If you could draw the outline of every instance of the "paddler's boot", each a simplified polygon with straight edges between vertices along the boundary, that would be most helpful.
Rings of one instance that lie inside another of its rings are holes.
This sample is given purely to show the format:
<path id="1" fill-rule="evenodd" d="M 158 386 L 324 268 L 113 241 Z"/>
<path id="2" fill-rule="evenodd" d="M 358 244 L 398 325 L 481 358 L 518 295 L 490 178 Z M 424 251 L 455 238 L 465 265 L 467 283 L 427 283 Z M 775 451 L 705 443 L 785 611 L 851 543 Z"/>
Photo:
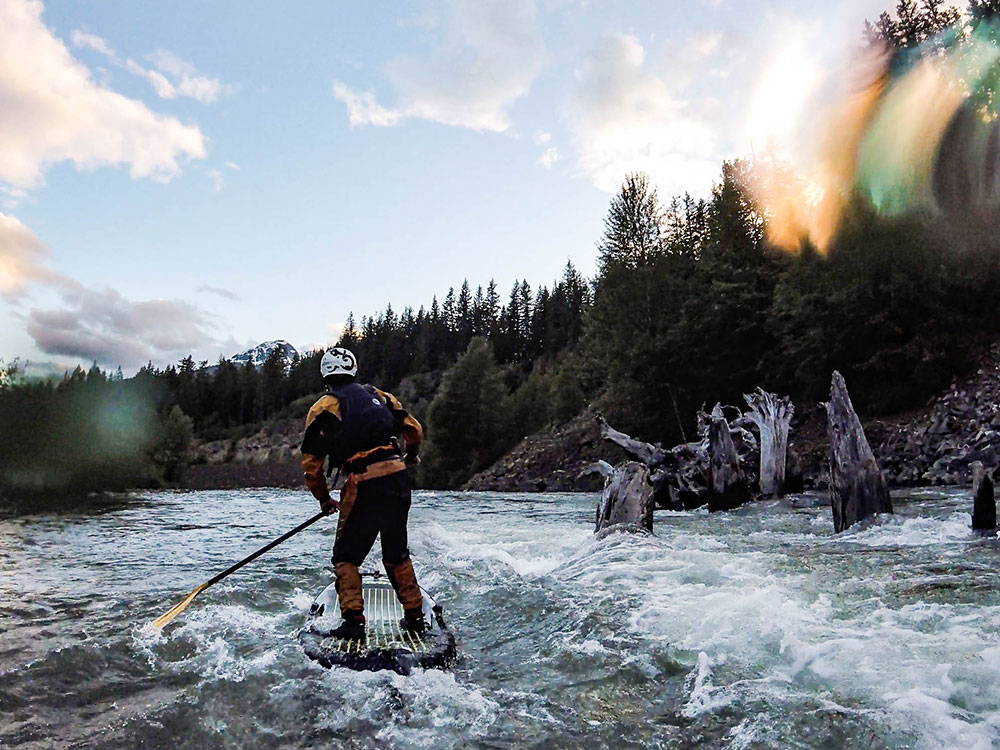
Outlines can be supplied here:
<path id="1" fill-rule="evenodd" d="M 404 610 L 404 617 L 399 622 L 400 628 L 405 631 L 416 634 L 424 634 L 428 628 L 427 622 L 424 617 L 422 607 L 415 609 L 408 609 Z"/>
<path id="2" fill-rule="evenodd" d="M 383 563 L 390 581 L 404 610 L 422 609 L 423 600 L 420 589 L 416 579 L 411 560 L 408 558 L 392 565 L 383 559 Z"/>
<path id="3" fill-rule="evenodd" d="M 398 563 L 391 564 L 383 560 L 387 573 L 399 600 L 403 607 L 405 616 L 399 623 L 401 629 L 414 633 L 422 633 L 426 631 L 427 624 L 423 616 L 423 601 L 419 586 L 417 582 L 411 560 L 408 558 Z"/>
<path id="4" fill-rule="evenodd" d="M 362 641 L 366 639 L 366 620 L 364 614 L 360 611 L 342 611 L 343 623 L 331 632 L 329 636 L 341 639 Z"/>
<path id="5" fill-rule="evenodd" d="M 347 562 L 337 562 L 334 567 L 339 604 L 344 621 L 339 627 L 332 632 L 332 636 L 340 638 L 363 639 L 365 631 L 364 604 L 362 589 L 362 582 L 357 565 Z"/>

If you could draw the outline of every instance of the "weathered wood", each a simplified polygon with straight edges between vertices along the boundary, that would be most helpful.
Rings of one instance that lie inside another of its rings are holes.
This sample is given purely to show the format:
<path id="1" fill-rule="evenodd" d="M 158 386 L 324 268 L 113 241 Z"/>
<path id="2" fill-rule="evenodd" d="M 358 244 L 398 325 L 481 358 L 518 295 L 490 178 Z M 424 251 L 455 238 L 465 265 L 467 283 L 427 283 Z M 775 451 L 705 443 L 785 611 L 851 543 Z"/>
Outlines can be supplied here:
<path id="1" fill-rule="evenodd" d="M 612 428 L 600 414 L 597 418 L 599 423 L 601 437 L 619 445 L 630 456 L 650 468 L 654 468 L 663 462 L 666 452 L 660 446 L 637 440 L 624 433 Z"/>
<path id="2" fill-rule="evenodd" d="M 614 467 L 603 459 L 589 465 L 582 470 L 579 475 L 580 478 L 596 474 L 606 479 L 612 477 L 615 471 Z"/>
<path id="3" fill-rule="evenodd" d="M 789 427 L 794 411 L 794 406 L 789 398 L 766 392 L 759 387 L 751 394 L 745 394 L 744 398 L 751 409 L 745 415 L 757 426 L 760 437 L 760 461 L 759 482 L 762 495 L 770 497 L 781 497 L 784 493 L 785 485 Z"/>
<path id="4" fill-rule="evenodd" d="M 985 468 L 982 462 L 977 461 L 972 464 L 974 505 L 972 516 L 972 528 L 978 532 L 991 534 L 996 532 L 997 526 L 997 518 L 993 475 L 992 471 Z"/>
<path id="5" fill-rule="evenodd" d="M 653 517 L 653 488 L 649 480 L 649 468 L 635 461 L 624 462 L 614 469 L 610 476 L 606 475 L 604 490 L 596 513 L 595 533 L 605 532 L 613 527 L 618 527 L 624 530 L 641 530 L 652 531 Z"/>
<path id="6" fill-rule="evenodd" d="M 738 455 L 731 436 L 729 423 L 719 410 L 710 416 L 708 430 L 709 480 L 708 506 L 710 511 L 727 510 L 735 508 L 750 500 L 751 494 L 745 477 L 741 469 Z"/>
<path id="7" fill-rule="evenodd" d="M 844 379 L 836 370 L 832 375 L 830 401 L 824 404 L 827 412 L 830 453 L 831 500 L 835 530 L 838 534 L 860 521 L 880 513 L 893 513 L 887 486 L 850 399 Z"/>

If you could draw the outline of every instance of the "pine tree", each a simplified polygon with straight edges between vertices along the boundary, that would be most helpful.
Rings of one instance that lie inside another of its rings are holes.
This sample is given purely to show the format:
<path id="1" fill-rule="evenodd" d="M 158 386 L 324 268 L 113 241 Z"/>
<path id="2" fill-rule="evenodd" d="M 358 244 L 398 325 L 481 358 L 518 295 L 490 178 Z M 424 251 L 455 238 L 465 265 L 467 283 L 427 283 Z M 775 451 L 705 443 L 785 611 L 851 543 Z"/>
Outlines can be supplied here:
<path id="1" fill-rule="evenodd" d="M 465 279 L 461 285 L 456 304 L 456 314 L 457 346 L 459 350 L 464 350 L 473 336 L 474 328 L 473 309 L 472 311 L 473 302 L 469 284 Z"/>
<path id="2" fill-rule="evenodd" d="M 656 190 L 652 187 L 644 174 L 628 174 L 611 204 L 605 223 L 604 235 L 598 245 L 600 268 L 603 276 L 611 267 L 635 268 L 647 265 L 661 253 L 663 244 L 662 229 L 662 212 Z"/>
<path id="3" fill-rule="evenodd" d="M 500 309 L 500 298 L 495 280 L 491 279 L 487 287 L 484 308 L 484 313 L 486 317 L 486 332 L 491 337 L 496 336 Z"/>
<path id="4" fill-rule="evenodd" d="M 489 343 L 485 339 L 476 337 L 471 341 L 466 351 L 447 372 L 428 410 L 427 418 L 428 448 L 426 452 L 423 473 L 424 483 L 431 487 L 441 488 L 456 487 L 497 458 L 501 431 L 501 404 L 505 395 L 505 389 Z"/>
<path id="5" fill-rule="evenodd" d="M 488 337 L 490 332 L 487 317 L 486 304 L 482 285 L 476 287 L 477 288 L 472 305 L 473 335 Z"/>
<path id="6" fill-rule="evenodd" d="M 356 326 L 353 312 L 349 312 L 344 328 L 336 345 L 352 350 L 358 345 L 361 339 L 361 335 Z"/>

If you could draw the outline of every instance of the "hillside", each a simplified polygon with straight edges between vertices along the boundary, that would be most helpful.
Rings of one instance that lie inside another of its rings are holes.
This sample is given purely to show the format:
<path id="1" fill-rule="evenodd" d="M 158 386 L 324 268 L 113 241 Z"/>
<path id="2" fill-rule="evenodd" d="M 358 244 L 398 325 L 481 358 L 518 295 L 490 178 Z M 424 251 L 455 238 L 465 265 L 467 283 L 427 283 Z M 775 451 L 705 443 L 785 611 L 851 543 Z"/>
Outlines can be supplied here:
<path id="1" fill-rule="evenodd" d="M 527 436 L 510 451 L 490 467 L 472 477 L 462 488 L 470 490 L 521 491 L 591 491 L 600 489 L 603 480 L 596 477 L 580 478 L 580 472 L 589 465 L 601 459 L 614 463 L 626 457 L 621 449 L 607 443 L 600 438 L 595 412 L 588 407 L 582 414 L 562 425 Z"/>

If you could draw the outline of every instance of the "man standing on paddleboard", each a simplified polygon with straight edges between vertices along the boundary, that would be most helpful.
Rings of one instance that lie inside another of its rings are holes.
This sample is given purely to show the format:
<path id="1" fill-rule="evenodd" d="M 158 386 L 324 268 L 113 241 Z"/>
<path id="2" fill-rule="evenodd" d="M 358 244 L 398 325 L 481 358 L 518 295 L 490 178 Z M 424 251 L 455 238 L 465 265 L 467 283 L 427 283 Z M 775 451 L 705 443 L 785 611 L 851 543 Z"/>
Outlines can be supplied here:
<path id="1" fill-rule="evenodd" d="M 427 627 L 422 611 L 422 598 L 407 547 L 407 519 L 411 501 L 411 486 L 407 468 L 416 463 L 422 438 L 422 427 L 392 394 L 356 382 L 357 360 L 351 351 L 337 346 L 325 352 L 319 367 L 328 391 L 309 409 L 301 451 L 306 485 L 326 513 L 340 512 L 333 555 L 337 591 L 343 622 L 333 633 L 335 637 L 353 639 L 365 638 L 364 602 L 359 568 L 380 534 L 384 567 L 405 613 L 399 625 L 412 632 L 424 632 Z M 331 498 L 323 463 L 328 457 L 330 470 L 336 469 L 345 479 L 339 502 Z"/>

